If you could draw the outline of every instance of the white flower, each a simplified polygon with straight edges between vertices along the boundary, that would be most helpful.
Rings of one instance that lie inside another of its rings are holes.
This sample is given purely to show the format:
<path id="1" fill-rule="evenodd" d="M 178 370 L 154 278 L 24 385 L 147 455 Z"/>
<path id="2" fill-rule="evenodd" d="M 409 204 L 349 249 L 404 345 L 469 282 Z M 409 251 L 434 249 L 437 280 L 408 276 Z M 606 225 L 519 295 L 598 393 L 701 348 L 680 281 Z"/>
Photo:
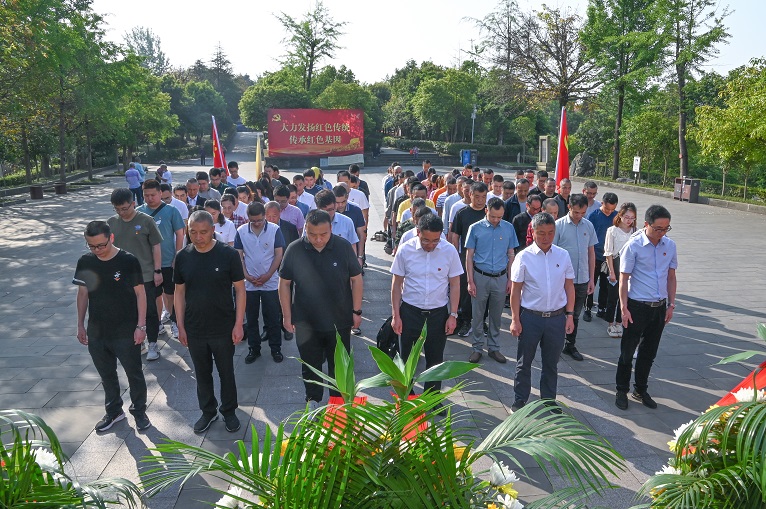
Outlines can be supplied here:
<path id="1" fill-rule="evenodd" d="M 490 469 L 490 483 L 494 486 L 504 486 L 508 484 L 516 482 L 519 480 L 515 473 L 506 466 L 501 461 L 492 465 Z"/>
<path id="2" fill-rule="evenodd" d="M 733 394 L 737 402 L 741 403 L 758 402 L 762 402 L 766 401 L 766 390 L 760 390 L 756 393 L 752 387 L 745 387 L 732 394 Z"/>
<path id="3" fill-rule="evenodd" d="M 524 506 L 517 499 L 512 497 L 508 495 L 503 496 L 498 494 L 497 499 L 498 504 L 501 504 L 502 509 L 524 509 Z"/>
<path id="4" fill-rule="evenodd" d="M 681 470 L 674 467 L 673 466 L 665 465 L 660 471 L 656 472 L 655 476 L 656 475 L 670 474 L 675 475 L 682 475 L 682 471 Z"/>
<path id="5" fill-rule="evenodd" d="M 60 465 L 56 456 L 51 452 L 42 448 L 37 448 L 33 449 L 32 453 L 35 457 L 35 460 L 42 470 L 45 470 L 51 472 L 58 472 L 60 468 Z"/>
<path id="6" fill-rule="evenodd" d="M 228 490 L 227 494 L 222 497 L 216 504 L 217 506 L 232 509 L 236 509 L 240 507 L 240 501 L 232 497 L 242 497 L 242 489 L 238 487 L 233 486 Z"/>
<path id="7" fill-rule="evenodd" d="M 694 422 L 694 420 L 689 421 L 689 422 L 682 425 L 678 428 L 674 430 L 674 437 L 668 444 L 672 452 L 675 452 L 678 441 L 680 437 Z M 702 430 L 702 426 L 698 425 L 695 428 L 692 434 L 691 439 L 692 441 L 700 439 L 699 438 Z"/>

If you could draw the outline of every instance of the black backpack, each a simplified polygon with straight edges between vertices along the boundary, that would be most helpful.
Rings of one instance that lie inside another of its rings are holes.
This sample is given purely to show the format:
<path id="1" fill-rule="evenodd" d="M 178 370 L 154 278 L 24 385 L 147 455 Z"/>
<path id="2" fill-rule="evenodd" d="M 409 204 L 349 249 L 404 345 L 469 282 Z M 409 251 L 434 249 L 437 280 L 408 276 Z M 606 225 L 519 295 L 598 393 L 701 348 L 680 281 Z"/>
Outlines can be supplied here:
<path id="1" fill-rule="evenodd" d="M 394 331 L 391 325 L 393 316 L 388 317 L 380 328 L 376 338 L 376 344 L 377 348 L 383 351 L 393 359 L 399 351 L 399 337 Z"/>

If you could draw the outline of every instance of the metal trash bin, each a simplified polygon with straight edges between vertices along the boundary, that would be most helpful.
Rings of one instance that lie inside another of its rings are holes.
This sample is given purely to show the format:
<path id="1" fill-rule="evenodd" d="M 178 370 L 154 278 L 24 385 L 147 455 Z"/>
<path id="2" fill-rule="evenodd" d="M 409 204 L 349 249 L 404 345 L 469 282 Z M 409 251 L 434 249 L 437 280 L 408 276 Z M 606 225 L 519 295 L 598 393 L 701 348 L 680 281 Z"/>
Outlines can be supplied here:
<path id="1" fill-rule="evenodd" d="M 463 149 L 460 154 L 461 164 L 464 166 L 468 164 L 475 166 L 477 165 L 477 161 L 478 151 L 474 149 Z"/>
<path id="2" fill-rule="evenodd" d="M 674 193 L 673 198 L 682 201 L 686 201 L 690 203 L 699 203 L 699 195 L 701 182 L 700 179 L 696 179 L 685 177 L 675 178 Z"/>
<path id="3" fill-rule="evenodd" d="M 55 193 L 58 195 L 67 194 L 67 191 L 66 182 L 56 182 L 58 183 L 54 183 Z"/>
<path id="4" fill-rule="evenodd" d="M 34 200 L 43 199 L 44 197 L 43 190 L 43 186 L 41 185 L 31 185 L 33 186 L 29 186 L 30 196 L 31 199 Z"/>

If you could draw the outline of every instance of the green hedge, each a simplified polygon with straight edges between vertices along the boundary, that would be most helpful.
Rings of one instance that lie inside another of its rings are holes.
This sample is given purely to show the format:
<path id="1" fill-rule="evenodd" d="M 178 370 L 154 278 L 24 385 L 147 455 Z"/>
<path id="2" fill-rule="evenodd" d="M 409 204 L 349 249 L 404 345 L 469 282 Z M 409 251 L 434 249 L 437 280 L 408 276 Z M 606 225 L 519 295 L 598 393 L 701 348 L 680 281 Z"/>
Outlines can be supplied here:
<path id="1" fill-rule="evenodd" d="M 13 187 L 27 185 L 25 172 L 21 172 L 19 173 L 14 173 L 1 178 L 0 179 L 0 187 Z"/>
<path id="2" fill-rule="evenodd" d="M 437 141 L 423 140 L 415 140 L 390 137 L 384 137 L 382 144 L 402 150 L 409 151 L 412 147 L 416 146 L 422 151 L 434 151 L 445 154 L 459 156 L 461 150 L 466 149 L 478 150 L 479 159 L 483 161 L 487 161 L 486 157 L 495 158 L 500 158 L 500 160 L 515 160 L 517 155 L 521 150 L 521 144 L 501 145 L 458 143 L 453 143 Z"/>

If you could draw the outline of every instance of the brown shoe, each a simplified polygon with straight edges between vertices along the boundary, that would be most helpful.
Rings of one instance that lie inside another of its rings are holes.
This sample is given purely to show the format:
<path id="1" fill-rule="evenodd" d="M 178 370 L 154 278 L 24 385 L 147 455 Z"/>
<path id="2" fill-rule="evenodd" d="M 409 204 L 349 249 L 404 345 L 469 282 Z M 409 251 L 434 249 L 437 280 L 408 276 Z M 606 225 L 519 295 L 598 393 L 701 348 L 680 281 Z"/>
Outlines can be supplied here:
<path id="1" fill-rule="evenodd" d="M 490 352 L 489 352 L 488 356 L 499 363 L 506 363 L 506 358 L 498 351 L 492 351 Z"/>
<path id="2" fill-rule="evenodd" d="M 474 351 L 470 356 L 468 360 L 469 362 L 474 363 L 478 363 L 482 356 L 482 352 L 478 352 Z"/>

